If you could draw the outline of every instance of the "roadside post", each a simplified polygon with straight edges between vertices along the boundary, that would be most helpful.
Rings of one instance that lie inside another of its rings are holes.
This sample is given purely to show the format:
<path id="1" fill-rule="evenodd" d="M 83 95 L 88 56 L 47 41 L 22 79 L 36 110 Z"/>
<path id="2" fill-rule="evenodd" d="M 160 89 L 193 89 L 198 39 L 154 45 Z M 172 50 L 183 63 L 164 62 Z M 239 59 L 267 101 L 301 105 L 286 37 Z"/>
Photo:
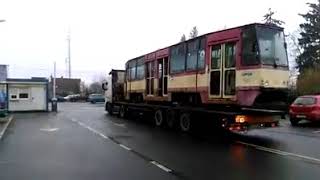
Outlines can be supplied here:
<path id="1" fill-rule="evenodd" d="M 56 62 L 54 62 L 54 71 L 53 86 L 53 97 L 51 103 L 52 101 L 52 110 L 53 112 L 57 112 L 57 101 L 58 103 L 56 96 Z"/>

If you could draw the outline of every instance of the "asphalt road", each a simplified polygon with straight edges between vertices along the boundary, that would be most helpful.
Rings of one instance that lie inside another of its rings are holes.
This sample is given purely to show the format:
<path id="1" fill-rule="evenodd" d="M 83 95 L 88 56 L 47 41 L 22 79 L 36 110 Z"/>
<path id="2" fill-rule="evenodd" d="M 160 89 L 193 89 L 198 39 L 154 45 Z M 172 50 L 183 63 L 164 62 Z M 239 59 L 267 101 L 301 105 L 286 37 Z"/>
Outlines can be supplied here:
<path id="1" fill-rule="evenodd" d="M 58 113 L 40 113 L 16 114 L 15 119 L 0 143 L 0 180 L 33 179 L 66 179 L 70 180 L 89 179 L 181 179 L 244 179 L 320 179 L 320 125 L 307 123 L 293 129 L 287 121 L 282 121 L 280 127 L 274 128 L 254 130 L 244 134 L 224 134 L 216 133 L 210 128 L 205 128 L 192 134 L 184 134 L 174 131 L 154 127 L 149 123 L 135 117 L 130 120 L 120 119 L 114 116 L 110 116 L 103 110 L 103 104 L 71 103 L 60 103 Z"/>

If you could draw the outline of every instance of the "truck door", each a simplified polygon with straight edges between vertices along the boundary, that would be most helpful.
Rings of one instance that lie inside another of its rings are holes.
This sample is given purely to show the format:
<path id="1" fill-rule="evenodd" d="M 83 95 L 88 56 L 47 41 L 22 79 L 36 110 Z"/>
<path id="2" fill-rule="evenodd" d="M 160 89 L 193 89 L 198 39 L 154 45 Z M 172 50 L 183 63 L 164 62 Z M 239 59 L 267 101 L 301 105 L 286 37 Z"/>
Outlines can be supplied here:
<path id="1" fill-rule="evenodd" d="M 230 98 L 234 97 L 235 93 L 235 73 L 236 51 L 236 41 L 231 43 L 221 44 L 211 46 L 211 55 L 209 67 L 209 99 L 226 98 Z"/>

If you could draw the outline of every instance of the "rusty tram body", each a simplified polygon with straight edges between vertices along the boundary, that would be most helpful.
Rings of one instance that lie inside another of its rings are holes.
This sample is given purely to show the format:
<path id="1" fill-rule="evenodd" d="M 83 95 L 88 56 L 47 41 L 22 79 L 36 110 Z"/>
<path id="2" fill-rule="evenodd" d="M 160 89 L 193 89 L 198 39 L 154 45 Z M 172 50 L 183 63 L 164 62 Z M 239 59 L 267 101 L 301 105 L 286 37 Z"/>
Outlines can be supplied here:
<path id="1" fill-rule="evenodd" d="M 165 105 L 169 108 L 177 105 L 188 107 L 204 107 L 210 110 L 225 110 L 227 106 L 229 112 L 238 111 L 234 114 L 243 114 L 242 109 L 251 109 L 264 112 L 271 110 L 286 108 L 286 104 L 289 76 L 288 60 L 283 29 L 276 26 L 261 24 L 250 24 L 243 26 L 210 33 L 170 46 L 130 60 L 125 64 L 125 71 L 112 71 L 124 76 L 123 87 L 123 102 L 134 104 L 157 105 Z M 163 119 L 165 112 L 160 112 Z M 131 105 L 127 104 L 126 108 Z M 239 119 L 240 116 L 234 117 Z"/>

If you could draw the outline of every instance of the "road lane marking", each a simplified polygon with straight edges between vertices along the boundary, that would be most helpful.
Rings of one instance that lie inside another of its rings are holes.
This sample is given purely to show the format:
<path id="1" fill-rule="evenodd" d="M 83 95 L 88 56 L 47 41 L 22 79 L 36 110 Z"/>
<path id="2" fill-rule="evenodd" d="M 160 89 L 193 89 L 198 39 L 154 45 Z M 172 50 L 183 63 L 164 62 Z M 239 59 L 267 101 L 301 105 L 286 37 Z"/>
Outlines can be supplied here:
<path id="1" fill-rule="evenodd" d="M 119 144 L 119 146 L 129 151 L 131 151 L 131 148 L 128 147 L 122 144 Z"/>
<path id="2" fill-rule="evenodd" d="M 292 153 L 279 150 L 265 147 L 253 144 L 247 143 L 240 141 L 236 141 L 236 143 L 249 146 L 259 150 L 263 151 L 280 155 L 285 156 L 289 156 L 313 162 L 320 164 L 320 159 L 303 155 Z"/>
<path id="3" fill-rule="evenodd" d="M 102 138 L 107 139 L 111 139 L 107 136 L 106 136 L 103 134 L 99 132 L 98 135 L 100 135 Z"/>
<path id="4" fill-rule="evenodd" d="M 74 122 L 78 123 L 79 125 L 87 129 L 95 134 L 96 134 L 105 139 L 109 139 L 111 138 L 98 131 L 94 129 L 89 126 L 88 126 L 85 124 L 79 121 L 77 121 L 77 120 L 72 118 L 71 120 Z"/>
<path id="5" fill-rule="evenodd" d="M 313 131 L 313 133 L 320 133 L 320 130 L 316 130 L 318 131 Z"/>
<path id="6" fill-rule="evenodd" d="M 113 123 L 114 125 L 120 127 L 125 128 L 126 127 L 125 124 L 117 123 Z"/>
<path id="7" fill-rule="evenodd" d="M 58 128 L 46 128 L 48 129 L 44 128 L 41 128 L 40 131 L 52 132 L 57 131 L 60 129 Z"/>
<path id="8" fill-rule="evenodd" d="M 179 173 L 174 171 L 152 159 L 143 155 L 140 153 L 136 151 L 135 151 L 129 147 L 120 143 L 113 138 L 114 137 L 107 136 L 100 132 L 81 122 L 76 120 L 77 119 L 73 119 L 72 121 L 79 124 L 82 127 L 86 129 L 87 129 L 95 134 L 100 136 L 101 137 L 105 139 L 109 139 L 110 140 L 116 144 L 117 144 L 124 149 L 125 149 L 133 153 L 139 157 L 156 166 L 162 170 L 175 176 L 179 177 L 183 177 L 182 174 Z"/>
<path id="9" fill-rule="evenodd" d="M 155 161 L 150 161 L 150 163 L 152 163 L 154 165 L 167 172 L 170 173 L 172 172 L 172 170 L 166 167 Z"/>
<path id="10" fill-rule="evenodd" d="M 4 126 L 3 130 L 0 132 L 0 140 L 1 140 L 4 134 L 7 129 L 13 118 L 13 116 L 10 116 L 8 120 Z"/>

